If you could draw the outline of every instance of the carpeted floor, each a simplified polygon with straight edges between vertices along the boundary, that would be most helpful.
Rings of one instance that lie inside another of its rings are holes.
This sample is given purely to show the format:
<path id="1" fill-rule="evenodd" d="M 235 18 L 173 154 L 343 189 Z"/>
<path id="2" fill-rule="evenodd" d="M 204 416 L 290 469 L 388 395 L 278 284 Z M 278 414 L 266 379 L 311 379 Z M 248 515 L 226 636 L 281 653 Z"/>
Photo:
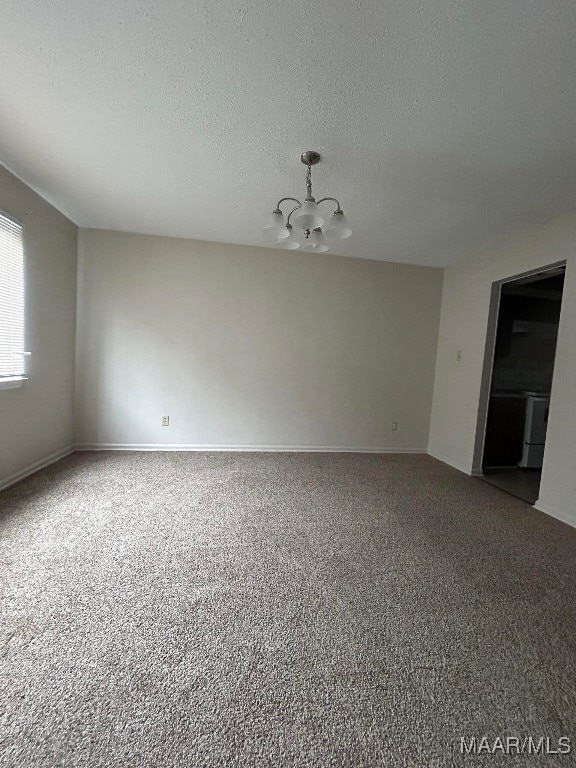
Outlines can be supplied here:
<path id="1" fill-rule="evenodd" d="M 0 672 L 0 766 L 133 767 L 297 766 L 302 768 L 482 765 L 575 765 L 576 756 L 460 756 L 460 737 L 526 736 L 576 739 L 576 532 L 495 488 L 425 456 L 332 454 L 77 453 L 0 494 L 2 609 Z"/>

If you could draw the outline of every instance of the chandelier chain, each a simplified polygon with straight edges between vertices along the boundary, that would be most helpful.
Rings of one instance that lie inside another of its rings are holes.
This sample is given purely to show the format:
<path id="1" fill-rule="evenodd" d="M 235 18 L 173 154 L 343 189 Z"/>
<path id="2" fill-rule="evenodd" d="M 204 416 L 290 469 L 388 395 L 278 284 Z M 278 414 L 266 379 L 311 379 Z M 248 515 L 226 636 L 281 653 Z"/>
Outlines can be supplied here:
<path id="1" fill-rule="evenodd" d="M 312 167 L 310 163 L 307 168 L 306 179 L 307 194 L 307 198 L 305 199 L 311 199 L 312 197 L 312 190 L 311 171 Z"/>

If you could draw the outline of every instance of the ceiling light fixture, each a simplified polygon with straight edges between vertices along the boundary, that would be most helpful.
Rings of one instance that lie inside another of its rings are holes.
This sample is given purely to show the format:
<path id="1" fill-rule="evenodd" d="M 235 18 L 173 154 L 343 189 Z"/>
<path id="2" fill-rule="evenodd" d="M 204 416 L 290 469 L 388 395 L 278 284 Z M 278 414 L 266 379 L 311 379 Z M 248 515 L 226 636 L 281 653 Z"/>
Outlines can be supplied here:
<path id="1" fill-rule="evenodd" d="M 304 239 L 303 250 L 311 252 L 325 252 L 329 250 L 328 238 L 335 240 L 347 239 L 352 233 L 338 200 L 332 197 L 325 197 L 316 201 L 312 194 L 312 186 L 311 175 L 312 166 L 318 163 L 320 159 L 319 153 L 314 151 L 307 151 L 301 154 L 301 162 L 307 166 L 306 179 L 306 197 L 303 203 L 293 197 L 284 197 L 279 201 L 264 230 L 265 236 L 279 247 L 289 249 L 295 249 L 301 246 L 294 233 L 294 225 L 304 233 Z M 319 204 L 329 201 L 336 203 L 336 209 L 327 223 Z M 286 201 L 290 201 L 296 204 L 285 219 L 280 206 Z"/>

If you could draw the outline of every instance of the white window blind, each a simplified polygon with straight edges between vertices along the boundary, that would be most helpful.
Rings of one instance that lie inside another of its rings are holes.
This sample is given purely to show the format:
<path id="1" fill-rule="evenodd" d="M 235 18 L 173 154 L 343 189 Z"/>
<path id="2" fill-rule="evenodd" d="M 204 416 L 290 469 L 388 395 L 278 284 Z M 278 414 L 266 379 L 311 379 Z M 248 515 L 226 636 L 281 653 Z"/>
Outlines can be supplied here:
<path id="1" fill-rule="evenodd" d="M 23 241 L 21 225 L 0 213 L 0 379 L 7 377 L 24 376 L 24 294 Z"/>

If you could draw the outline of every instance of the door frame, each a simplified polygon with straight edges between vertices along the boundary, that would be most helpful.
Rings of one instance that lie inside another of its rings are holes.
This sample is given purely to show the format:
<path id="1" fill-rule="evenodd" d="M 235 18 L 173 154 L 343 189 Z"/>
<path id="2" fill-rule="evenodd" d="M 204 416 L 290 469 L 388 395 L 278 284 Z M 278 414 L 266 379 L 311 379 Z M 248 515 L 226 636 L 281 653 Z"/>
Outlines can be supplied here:
<path id="1" fill-rule="evenodd" d="M 475 439 L 473 456 L 472 475 L 483 475 L 483 458 L 489 401 L 492 382 L 501 293 L 502 286 L 516 280 L 560 268 L 567 265 L 566 259 L 533 269 L 496 281 L 492 283 L 482 372 L 480 394 Z"/>

